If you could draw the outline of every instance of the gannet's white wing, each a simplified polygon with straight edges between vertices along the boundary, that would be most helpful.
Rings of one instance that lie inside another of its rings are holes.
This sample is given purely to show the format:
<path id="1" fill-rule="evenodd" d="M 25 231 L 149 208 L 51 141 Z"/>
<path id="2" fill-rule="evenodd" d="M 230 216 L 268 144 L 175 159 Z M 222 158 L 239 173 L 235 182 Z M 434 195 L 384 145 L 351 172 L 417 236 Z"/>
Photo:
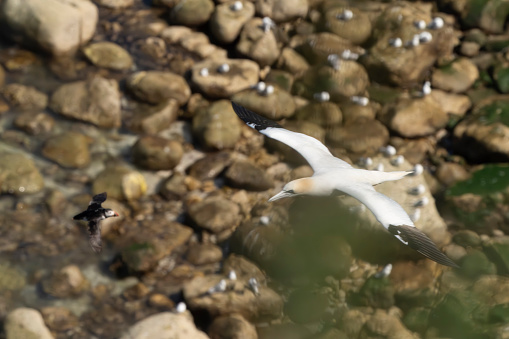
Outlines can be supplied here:
<path id="1" fill-rule="evenodd" d="M 369 184 L 350 184 L 337 189 L 348 194 L 355 198 L 365 205 L 374 215 L 377 220 L 392 234 L 402 242 L 428 258 L 443 265 L 454 267 L 458 267 L 455 263 L 439 250 L 431 239 L 424 233 L 415 227 L 405 210 L 396 202 L 385 195 L 378 192 Z"/>
<path id="2" fill-rule="evenodd" d="M 303 156 L 316 173 L 331 168 L 353 168 L 350 164 L 332 155 L 325 145 L 316 139 L 310 136 L 301 133 L 293 132 L 283 128 L 275 122 L 265 118 L 233 102 L 232 106 L 236 114 L 249 126 L 255 129 L 266 136 L 284 143 L 294 149 Z"/>

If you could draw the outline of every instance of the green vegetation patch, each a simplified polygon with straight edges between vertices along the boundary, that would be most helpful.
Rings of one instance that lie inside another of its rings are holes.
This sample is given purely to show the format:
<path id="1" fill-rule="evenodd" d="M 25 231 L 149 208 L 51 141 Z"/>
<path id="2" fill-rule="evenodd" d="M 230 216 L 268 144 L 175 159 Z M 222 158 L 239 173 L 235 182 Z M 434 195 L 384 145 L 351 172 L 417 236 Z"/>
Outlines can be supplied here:
<path id="1" fill-rule="evenodd" d="M 485 196 L 491 194 L 503 191 L 509 186 L 509 166 L 505 165 L 490 164 L 484 166 L 482 169 L 475 172 L 470 179 L 458 183 L 447 190 L 447 195 L 452 196 L 459 196 L 468 193 Z"/>

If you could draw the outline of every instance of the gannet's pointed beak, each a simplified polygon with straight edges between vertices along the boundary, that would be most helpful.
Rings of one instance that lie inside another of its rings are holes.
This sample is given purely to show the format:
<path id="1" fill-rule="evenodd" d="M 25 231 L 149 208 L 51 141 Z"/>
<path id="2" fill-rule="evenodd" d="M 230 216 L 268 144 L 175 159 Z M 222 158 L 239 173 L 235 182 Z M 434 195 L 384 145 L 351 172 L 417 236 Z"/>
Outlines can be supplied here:
<path id="1" fill-rule="evenodd" d="M 269 199 L 268 201 L 271 202 L 284 198 L 292 196 L 293 194 L 287 191 L 282 191 L 280 192 Z"/>

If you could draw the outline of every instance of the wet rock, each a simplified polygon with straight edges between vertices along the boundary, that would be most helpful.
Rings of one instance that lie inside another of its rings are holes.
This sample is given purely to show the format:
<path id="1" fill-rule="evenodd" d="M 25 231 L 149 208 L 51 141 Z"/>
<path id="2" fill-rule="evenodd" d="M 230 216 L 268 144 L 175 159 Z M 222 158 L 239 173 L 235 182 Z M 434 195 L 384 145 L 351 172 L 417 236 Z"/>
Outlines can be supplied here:
<path id="1" fill-rule="evenodd" d="M 256 11 L 260 16 L 265 17 L 269 17 L 273 20 L 277 22 L 284 22 L 289 21 L 293 19 L 301 17 L 305 17 L 308 11 L 308 0 L 288 0 L 280 1 L 274 0 L 264 1 L 258 0 L 255 1 Z"/>
<path id="2" fill-rule="evenodd" d="M 0 163 L 0 188 L 2 193 L 21 195 L 24 194 L 31 194 L 39 192 L 44 186 L 44 180 L 39 171 L 31 159 L 21 154 L 7 153 L 2 153 L 1 156 L 3 160 Z"/>
<path id="3" fill-rule="evenodd" d="M 509 147 L 505 141 L 509 136 L 509 127 L 507 121 L 507 117 L 509 117 L 509 98 L 504 95 L 496 95 L 487 98 L 481 101 L 475 106 L 470 115 L 459 123 L 454 129 L 455 143 L 455 151 L 464 156 L 470 161 L 476 162 L 493 161 L 505 161 L 509 156 Z"/>
<path id="4" fill-rule="evenodd" d="M 43 319 L 39 311 L 29 308 L 17 308 L 10 312 L 5 319 L 4 326 L 5 334 L 7 339 L 29 338 L 40 339 L 53 339 L 54 337 L 44 323 Z"/>
<path id="5" fill-rule="evenodd" d="M 305 58 L 293 49 L 287 47 L 283 48 L 279 58 L 277 62 L 277 67 L 281 69 L 285 70 L 295 75 L 295 76 L 299 76 L 303 74 L 309 67 L 309 65 Z"/>
<path id="6" fill-rule="evenodd" d="M 357 120 L 348 125 L 333 127 L 327 132 L 326 139 L 333 147 L 341 147 L 351 152 L 361 154 L 367 153 L 372 155 L 388 142 L 389 138 L 389 133 L 387 129 L 383 124 L 376 120 Z"/>
<path id="7" fill-rule="evenodd" d="M 173 8 L 170 15 L 170 19 L 173 24 L 178 24 L 186 26 L 198 26 L 207 22 L 211 16 L 214 10 L 214 2 L 210 0 L 186 0 Z"/>
<path id="8" fill-rule="evenodd" d="M 310 67 L 295 84 L 293 90 L 295 94 L 302 96 L 311 100 L 315 93 L 328 92 L 330 96 L 330 100 L 334 102 L 339 102 L 349 100 L 351 96 L 361 95 L 364 93 L 369 83 L 368 74 L 362 65 L 354 61 L 346 60 L 341 60 L 339 70 L 327 65 L 318 65 Z"/>
<path id="9" fill-rule="evenodd" d="M 274 186 L 274 184 L 263 169 L 248 161 L 241 161 L 235 161 L 228 169 L 225 174 L 225 178 L 230 186 L 253 191 L 264 191 Z"/>
<path id="10" fill-rule="evenodd" d="M 224 100 L 213 102 L 207 109 L 198 112 L 193 119 L 193 133 L 199 138 L 200 138 L 206 148 L 219 149 L 232 148 L 237 142 L 241 133 L 241 123 L 234 112 L 230 101 Z"/>
<path id="11" fill-rule="evenodd" d="M 460 93 L 464 92 L 472 86 L 479 76 L 479 72 L 475 64 L 473 64 L 468 58 L 459 58 L 459 59 L 444 67 L 435 69 L 432 75 L 432 86 L 443 90 L 455 93 Z"/>
<path id="12" fill-rule="evenodd" d="M 121 124 L 120 92 L 116 81 L 97 76 L 89 80 L 65 84 L 59 87 L 53 94 L 50 101 L 50 108 L 54 111 L 66 117 L 75 119 L 91 123 L 103 128 L 108 128 L 119 127 Z"/>
<path id="13" fill-rule="evenodd" d="M 120 9 L 130 7 L 134 4 L 134 0 L 96 0 L 96 3 L 101 6 L 114 9 Z"/>
<path id="14" fill-rule="evenodd" d="M 183 153 L 182 145 L 177 141 L 155 136 L 144 136 L 139 138 L 132 148 L 133 161 L 136 165 L 149 170 L 165 170 L 172 169 L 179 163 Z"/>
<path id="15" fill-rule="evenodd" d="M 130 327 L 120 339 L 133 339 L 156 338 L 177 338 L 183 335 L 190 338 L 203 339 L 209 338 L 207 335 L 197 329 L 189 312 L 177 313 L 164 312 L 162 313 L 155 314 L 139 321 Z M 167 325 L 171 323 L 171 327 Z"/>
<path id="16" fill-rule="evenodd" d="M 482 242 L 478 234 L 470 230 L 460 230 L 454 234 L 453 239 L 452 237 L 453 242 L 461 246 L 466 247 L 478 247 L 480 246 Z"/>
<path id="17" fill-rule="evenodd" d="M 199 90 L 207 96 L 213 98 L 229 98 L 234 94 L 248 88 L 257 83 L 258 79 L 259 67 L 257 63 L 253 61 L 245 59 L 233 59 L 211 60 L 209 59 L 195 64 L 192 68 L 191 81 Z M 225 73 L 219 73 L 219 67 L 224 64 L 228 64 L 230 69 Z M 205 68 L 207 71 L 203 71 Z"/>
<path id="18" fill-rule="evenodd" d="M 89 282 L 83 275 L 78 266 L 74 265 L 68 265 L 59 270 L 52 273 L 50 277 L 42 281 L 41 285 L 44 292 L 56 298 L 66 298 L 79 296 L 89 289 Z"/>
<path id="19" fill-rule="evenodd" d="M 42 154 L 47 158 L 66 168 L 83 168 L 88 166 L 90 162 L 90 158 L 89 145 L 90 141 L 88 137 L 80 133 L 74 132 L 65 132 L 63 133 L 49 138 L 42 149 Z"/>
<path id="20" fill-rule="evenodd" d="M 279 120 L 293 115 L 295 111 L 295 103 L 291 94 L 275 85 L 274 88 L 274 94 L 266 96 L 261 95 L 254 89 L 245 91 L 235 94 L 232 98 L 233 101 L 263 116 L 272 120 Z"/>
<path id="21" fill-rule="evenodd" d="M 141 299 L 145 297 L 150 293 L 150 289 L 144 284 L 140 282 L 126 289 L 122 294 L 123 298 L 124 298 L 129 301 L 137 300 Z"/>
<path id="22" fill-rule="evenodd" d="M 214 233 L 217 233 L 237 226 L 241 219 L 239 206 L 235 203 L 222 197 L 218 196 L 216 197 L 209 197 L 199 202 L 192 204 L 188 209 L 188 213 L 192 220 L 200 227 Z"/>
<path id="23" fill-rule="evenodd" d="M 260 18 L 253 18 L 246 23 L 242 29 L 239 41 L 236 47 L 237 51 L 255 61 L 262 67 L 273 64 L 277 59 L 279 57 L 280 51 L 274 32 L 270 30 L 266 32 L 264 29 L 263 20 Z"/>
<path id="24" fill-rule="evenodd" d="M 395 302 L 394 295 L 394 288 L 390 280 L 386 277 L 380 277 L 370 276 L 365 282 L 361 288 L 358 295 L 359 300 L 363 305 L 368 306 L 375 308 L 389 309 L 393 306 Z"/>
<path id="25" fill-rule="evenodd" d="M 98 11 L 96 6 L 90 1 L 83 1 L 73 0 L 69 1 L 55 0 L 48 0 L 43 3 L 36 0 L 31 0 L 24 3 L 14 0 L 8 0 L 3 3 L 0 12 L 0 16 L 9 29 L 12 35 L 10 37 L 16 40 L 23 40 L 36 43 L 41 48 L 49 52 L 54 55 L 59 55 L 73 52 L 82 44 L 90 40 L 95 32 L 98 19 Z M 59 20 L 54 20 L 54 13 L 59 13 Z"/>
<path id="26" fill-rule="evenodd" d="M 177 200 L 182 198 L 187 192 L 187 188 L 185 182 L 185 176 L 179 173 L 175 173 L 165 181 L 161 186 L 159 193 L 168 200 Z"/>
<path id="27" fill-rule="evenodd" d="M 221 248 L 211 243 L 205 243 L 203 244 L 194 244 L 190 245 L 186 255 L 187 259 L 194 265 L 203 265 L 210 264 L 218 262 L 222 259 L 222 252 Z"/>
<path id="28" fill-rule="evenodd" d="M 117 165 L 108 167 L 98 174 L 93 183 L 93 191 L 95 195 L 105 191 L 108 192 L 109 197 L 119 200 L 137 200 L 143 195 L 144 195 L 147 189 L 147 185 L 143 176 L 143 175 L 138 172 L 121 165 Z"/>
<path id="29" fill-rule="evenodd" d="M 324 6 L 323 22 L 323 26 L 329 31 L 355 44 L 360 45 L 366 41 L 370 37 L 372 28 L 371 22 L 368 14 L 356 8 L 334 5 Z M 350 20 L 344 20 L 337 18 L 343 14 L 345 10 L 351 11 L 353 15 Z"/>
<path id="30" fill-rule="evenodd" d="M 155 214 L 152 220 L 146 220 L 135 226 L 128 229 L 127 233 L 119 240 L 119 244 L 123 261 L 127 264 L 129 268 L 135 271 L 146 271 L 154 268 L 159 260 L 169 255 L 180 246 L 187 242 L 193 233 L 192 229 L 176 222 L 168 222 L 164 216 L 160 214 Z"/>
<path id="31" fill-rule="evenodd" d="M 31 135 L 36 135 L 49 132 L 52 130 L 55 123 L 55 120 L 48 114 L 40 112 L 36 113 L 29 112 L 25 112 L 18 115 L 14 121 L 14 125 L 18 128 Z"/>
<path id="32" fill-rule="evenodd" d="M 289 296 L 285 306 L 285 312 L 294 323 L 306 323 L 320 320 L 325 316 L 329 303 L 328 296 L 324 293 L 320 293 L 320 291 L 313 291 L 308 288 L 302 288 L 294 290 Z"/>
<path id="33" fill-rule="evenodd" d="M 474 279 L 482 275 L 496 274 L 496 268 L 494 264 L 490 262 L 486 255 L 482 252 L 478 251 L 472 251 L 462 258 L 461 265 L 461 274 L 469 278 Z"/>
<path id="34" fill-rule="evenodd" d="M 314 123 L 323 127 L 327 128 L 332 126 L 341 124 L 343 117 L 342 112 L 338 105 L 334 103 L 328 102 L 312 102 L 297 109 L 294 116 L 295 120 L 302 120 Z"/>
<path id="35" fill-rule="evenodd" d="M 93 65 L 119 71 L 122 70 L 129 70 L 133 65 L 133 61 L 129 53 L 123 47 L 111 42 L 104 41 L 91 44 L 84 47 L 82 51 Z"/>
<path id="36" fill-rule="evenodd" d="M 413 333 L 406 329 L 399 319 L 395 316 L 388 313 L 382 310 L 376 310 L 374 314 L 367 320 L 360 332 L 359 337 L 366 338 L 380 337 L 391 338 L 401 338 L 416 339 L 420 337 L 418 335 Z"/>
<path id="37" fill-rule="evenodd" d="M 41 309 L 41 313 L 45 323 L 46 323 L 50 330 L 58 332 L 63 332 L 71 330 L 79 326 L 79 319 L 68 309 L 64 307 L 51 307 L 45 307 Z"/>
<path id="38" fill-rule="evenodd" d="M 172 123 L 177 120 L 179 106 L 177 100 L 171 99 L 156 106 L 142 105 L 136 111 L 131 120 L 127 122 L 129 129 L 136 133 L 155 134 L 171 126 Z"/>
<path id="39" fill-rule="evenodd" d="M 166 71 L 143 71 L 132 74 L 127 80 L 127 88 L 139 99 L 154 104 L 158 104 L 166 101 L 169 99 L 174 99 L 178 101 L 179 106 L 184 105 L 188 100 L 191 94 L 191 91 L 186 81 L 182 76 Z"/>
<path id="40" fill-rule="evenodd" d="M 451 186 L 457 182 L 467 180 L 470 176 L 467 170 L 461 165 L 456 163 L 448 162 L 444 162 L 437 168 L 436 175 L 437 179 L 445 185 L 447 186 Z"/>
<path id="41" fill-rule="evenodd" d="M 41 110 L 45 109 L 48 103 L 48 96 L 44 93 L 41 92 L 34 87 L 13 83 L 5 86 L 2 92 L 4 96 L 11 106 L 20 110 Z"/>
<path id="42" fill-rule="evenodd" d="M 211 324 L 208 332 L 211 339 L 258 339 L 256 328 L 243 317 L 239 314 L 232 314 L 225 316 L 217 317 Z"/>
<path id="43" fill-rule="evenodd" d="M 247 319 L 271 319 L 278 318 L 281 314 L 283 306 L 283 301 L 281 297 L 271 289 L 265 286 L 260 285 L 257 294 L 250 289 L 246 281 L 230 281 L 230 287 L 221 292 L 208 293 L 209 289 L 217 285 L 224 277 L 220 275 L 209 275 L 201 277 L 196 277 L 185 285 L 183 291 L 185 299 L 190 309 L 201 309 L 206 311 L 212 316 L 225 315 L 239 313 Z"/>
<path id="44" fill-rule="evenodd" d="M 220 153 L 208 154 L 203 158 L 197 161 L 190 167 L 189 172 L 190 175 L 202 181 L 206 180 L 210 180 L 216 178 L 231 162 L 231 155 L 227 152 L 218 152 Z"/>
<path id="45" fill-rule="evenodd" d="M 390 129 L 405 137 L 418 137 L 432 134 L 447 124 L 448 120 L 448 116 L 442 109 L 440 105 L 429 96 L 417 99 L 402 99 L 393 104 L 385 105 L 380 114 L 380 120 L 386 124 Z"/>
<path id="46" fill-rule="evenodd" d="M 424 32 L 417 28 L 414 23 L 422 20 L 427 23 L 431 22 L 432 5 L 428 3 L 397 2 L 387 6 L 374 23 L 372 37 L 376 42 L 372 45 L 363 62 L 372 77 L 372 81 L 402 85 L 413 85 L 423 82 L 431 68 L 436 62 L 438 58 L 451 58 L 453 50 L 458 40 L 452 26 L 446 25 L 442 28 L 437 30 L 428 30 L 432 37 L 431 41 L 414 46 L 410 45 L 415 35 Z M 403 47 L 390 46 L 390 40 L 396 37 L 401 38 Z"/>
<path id="47" fill-rule="evenodd" d="M 6 264 L 0 264 L 0 293 L 4 294 L 10 291 L 15 291 L 23 289 L 26 284 L 26 279 L 25 274 L 14 267 Z"/>
<path id="48" fill-rule="evenodd" d="M 234 10 L 235 1 L 230 1 L 217 5 L 213 14 L 210 20 L 210 28 L 213 35 L 220 43 L 231 43 L 236 39 L 245 23 L 254 16 L 255 10 L 253 3 L 246 1 L 241 1 L 242 7 L 240 10 Z"/>

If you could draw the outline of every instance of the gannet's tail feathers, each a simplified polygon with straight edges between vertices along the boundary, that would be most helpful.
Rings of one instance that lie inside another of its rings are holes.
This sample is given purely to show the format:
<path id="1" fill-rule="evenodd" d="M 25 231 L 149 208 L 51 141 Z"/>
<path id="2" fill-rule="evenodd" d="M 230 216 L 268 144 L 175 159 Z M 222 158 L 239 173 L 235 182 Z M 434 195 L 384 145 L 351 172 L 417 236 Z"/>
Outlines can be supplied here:
<path id="1" fill-rule="evenodd" d="M 460 267 L 438 249 L 431 239 L 424 233 L 415 227 L 405 225 L 393 226 L 395 225 L 390 225 L 387 230 L 397 237 L 413 249 L 430 259 L 440 264 L 456 268 Z"/>

